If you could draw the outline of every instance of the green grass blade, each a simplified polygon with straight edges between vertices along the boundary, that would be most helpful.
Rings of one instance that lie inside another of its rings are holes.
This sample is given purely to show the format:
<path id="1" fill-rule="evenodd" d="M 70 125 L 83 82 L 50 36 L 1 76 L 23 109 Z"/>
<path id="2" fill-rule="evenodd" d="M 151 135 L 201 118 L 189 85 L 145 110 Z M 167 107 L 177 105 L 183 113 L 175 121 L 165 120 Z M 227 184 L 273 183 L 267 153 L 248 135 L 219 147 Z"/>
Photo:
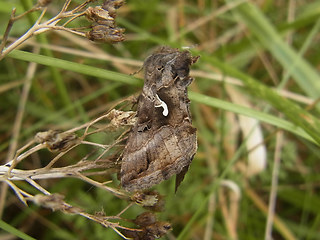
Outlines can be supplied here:
<path id="1" fill-rule="evenodd" d="M 285 120 L 263 112 L 255 110 L 254 109 L 235 104 L 208 96 L 198 93 L 193 92 L 189 92 L 189 96 L 191 100 L 200 103 L 205 104 L 209 106 L 222 109 L 228 111 L 243 115 L 257 119 L 261 121 L 291 132 L 308 140 L 312 142 L 316 143 L 313 138 L 302 129 L 291 123 Z"/>
<path id="2" fill-rule="evenodd" d="M 0 218 L 0 229 L 4 229 L 3 230 L 12 234 L 16 236 L 21 239 L 28 240 L 35 240 L 35 238 L 33 238 L 24 233 L 8 224 L 2 220 Z"/>
<path id="3" fill-rule="evenodd" d="M 7 55 L 10 57 L 21 60 L 35 62 L 43 65 L 52 66 L 96 77 L 104 78 L 113 81 L 137 86 L 141 84 L 141 81 L 137 79 L 127 75 L 77 63 L 31 53 L 17 50 L 16 50 Z M 289 101 L 281 97 L 271 90 L 242 74 L 241 74 L 229 66 L 225 65 L 220 68 L 227 70 L 228 74 L 235 75 L 241 79 L 250 86 L 250 89 L 254 92 L 279 108 L 297 125 L 304 129 L 311 136 L 316 140 L 320 135 L 316 135 L 315 129 L 311 129 L 310 124 L 304 124 L 305 120 L 301 117 L 296 117 L 299 112 L 303 116 L 310 116 L 308 113 Z M 312 140 L 302 130 L 294 130 L 296 127 L 280 121 L 268 120 L 269 118 L 263 115 L 260 120 L 268 121 L 269 123 L 295 133 L 309 140 Z M 205 98 L 197 96 L 195 101 L 200 101 Z M 251 111 L 247 110 L 242 114 L 247 114 Z M 251 116 L 255 115 L 261 116 L 256 113 L 249 115 Z M 219 66 L 218 61 L 213 64 Z M 208 59 L 205 57 L 206 60 L 212 61 L 212 58 Z M 235 107 L 230 111 L 236 111 Z M 207 98 L 206 101 L 201 102 L 206 104 Z M 219 104 L 214 106 L 219 107 Z M 320 144 L 320 138 L 318 142 Z M 192 98 L 192 93 L 190 97 Z"/>
<path id="4" fill-rule="evenodd" d="M 283 40 L 279 34 L 277 33 L 275 29 L 263 14 L 254 4 L 247 2 L 241 5 L 240 5 L 233 10 L 241 19 L 246 26 L 250 29 L 252 34 L 257 37 L 263 46 L 270 51 L 275 58 L 282 64 L 283 68 L 289 72 L 293 77 L 296 82 L 307 95 L 313 98 L 317 98 L 320 97 L 320 78 L 318 73 L 312 68 L 308 62 L 303 59 L 300 55 L 287 44 Z M 228 2 L 233 2 L 230 0 L 228 0 Z"/>
<path id="5" fill-rule="evenodd" d="M 59 68 L 72 71 L 91 76 L 106 79 L 117 82 L 125 83 L 125 84 L 138 86 L 142 85 L 142 81 L 138 79 L 128 75 L 110 71 L 103 69 L 90 66 L 60 59 L 41 55 L 23 51 L 15 50 L 8 54 L 8 57 L 10 57 L 21 60 L 31 62 L 35 62 L 42 65 L 58 67 Z"/>
<path id="6" fill-rule="evenodd" d="M 68 93 L 67 87 L 60 72 L 59 72 L 57 68 L 50 66 L 49 70 L 50 70 L 51 75 L 56 85 L 56 87 L 62 100 L 65 106 L 66 105 L 71 105 L 72 101 Z M 20 0 L 21 4 L 24 8 L 26 10 L 31 9 L 33 5 L 34 4 L 32 0 Z M 30 26 L 31 26 L 37 21 L 39 13 L 33 12 L 28 15 L 29 21 Z M 41 34 L 37 36 L 36 35 L 37 42 L 38 41 L 42 44 L 49 44 L 49 42 L 46 35 L 42 34 Z M 45 55 L 53 58 L 53 54 L 51 50 L 46 48 L 41 49 Z M 83 108 L 82 110 L 80 106 L 79 108 L 79 112 L 83 115 Z M 75 112 L 71 113 L 75 115 Z"/>
<path id="7" fill-rule="evenodd" d="M 260 83 L 256 80 L 249 76 L 241 72 L 229 65 L 218 60 L 211 56 L 202 53 L 201 58 L 207 62 L 218 68 L 223 72 L 230 76 L 237 78 L 243 82 L 247 90 L 254 96 L 264 100 L 268 102 L 275 108 L 282 113 L 297 127 L 301 128 L 319 144 L 320 144 L 320 121 L 314 116 L 307 111 L 303 109 L 298 105 L 282 97 L 270 88 Z"/>

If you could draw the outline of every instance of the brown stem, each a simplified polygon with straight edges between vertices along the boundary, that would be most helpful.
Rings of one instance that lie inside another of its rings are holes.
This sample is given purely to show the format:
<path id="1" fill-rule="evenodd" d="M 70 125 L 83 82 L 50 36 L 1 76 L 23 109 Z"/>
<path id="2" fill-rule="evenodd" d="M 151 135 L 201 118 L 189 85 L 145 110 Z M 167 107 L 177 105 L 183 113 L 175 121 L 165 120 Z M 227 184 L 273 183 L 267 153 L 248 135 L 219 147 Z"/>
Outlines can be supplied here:
<path id="1" fill-rule="evenodd" d="M 0 46 L 0 55 L 2 55 L 3 50 L 6 44 L 9 34 L 9 31 L 10 33 L 12 27 L 15 20 L 16 7 L 15 9 L 14 7 L 11 13 L 10 19 L 7 26 L 5 33 L 3 37 L 3 39 Z"/>

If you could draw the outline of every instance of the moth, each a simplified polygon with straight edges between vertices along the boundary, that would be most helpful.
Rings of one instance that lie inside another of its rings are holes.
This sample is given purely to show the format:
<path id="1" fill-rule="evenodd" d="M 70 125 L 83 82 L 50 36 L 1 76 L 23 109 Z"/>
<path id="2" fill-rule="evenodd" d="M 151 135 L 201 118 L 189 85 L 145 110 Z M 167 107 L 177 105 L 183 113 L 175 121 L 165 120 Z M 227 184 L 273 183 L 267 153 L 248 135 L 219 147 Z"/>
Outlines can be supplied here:
<path id="1" fill-rule="evenodd" d="M 187 94 L 187 88 L 194 79 L 189 76 L 190 66 L 196 62 L 199 57 L 193 57 L 189 51 L 181 51 L 168 47 L 162 47 L 146 59 L 143 66 L 145 73 L 144 78 L 145 80 L 142 92 L 138 99 L 137 106 L 137 121 L 131 130 L 123 153 L 121 166 L 120 177 L 122 187 L 129 192 L 147 189 L 165 180 L 169 179 L 172 175 L 176 175 L 176 190 L 182 181 L 197 150 L 197 144 L 196 129 L 192 125 L 192 121 L 189 106 L 190 101 Z"/>

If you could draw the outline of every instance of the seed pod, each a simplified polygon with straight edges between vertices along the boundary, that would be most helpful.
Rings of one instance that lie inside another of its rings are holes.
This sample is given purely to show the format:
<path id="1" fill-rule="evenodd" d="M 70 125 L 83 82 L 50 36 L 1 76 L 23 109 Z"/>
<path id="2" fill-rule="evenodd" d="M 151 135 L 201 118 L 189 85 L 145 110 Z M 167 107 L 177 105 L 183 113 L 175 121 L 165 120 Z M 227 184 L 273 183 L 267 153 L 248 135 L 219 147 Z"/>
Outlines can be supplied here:
<path id="1" fill-rule="evenodd" d="M 87 34 L 86 34 L 88 39 L 93 41 L 102 42 L 114 43 L 123 41 L 124 40 L 124 36 L 123 35 L 124 29 L 120 28 L 111 28 L 107 26 L 103 25 L 95 25 L 97 26 L 93 26 L 91 31 L 87 32 Z"/>

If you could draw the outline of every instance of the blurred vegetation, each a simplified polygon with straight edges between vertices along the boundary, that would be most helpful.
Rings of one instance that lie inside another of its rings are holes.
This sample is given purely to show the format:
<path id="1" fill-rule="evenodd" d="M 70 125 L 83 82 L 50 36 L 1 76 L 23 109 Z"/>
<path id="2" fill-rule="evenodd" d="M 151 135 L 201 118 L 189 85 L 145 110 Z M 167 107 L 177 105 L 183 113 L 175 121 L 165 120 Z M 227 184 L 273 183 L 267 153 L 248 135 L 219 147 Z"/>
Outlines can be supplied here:
<path id="1" fill-rule="evenodd" d="M 119 26 L 126 29 L 126 41 L 115 44 L 97 44 L 75 35 L 59 31 L 48 32 L 31 39 L 0 61 L 0 163 L 5 164 L 9 150 L 21 147 L 39 131 L 52 128 L 66 130 L 80 125 L 98 117 L 106 112 L 117 102 L 140 92 L 143 82 L 142 72 L 130 76 L 141 68 L 144 59 L 160 46 L 189 47 L 193 55 L 199 55 L 200 59 L 192 68 L 191 75 L 196 78 L 189 89 L 193 122 L 198 130 L 198 151 L 185 178 L 175 195 L 173 178 L 155 187 L 166 199 L 166 210 L 158 214 L 158 219 L 171 222 L 173 229 L 164 239 L 270 239 L 269 234 L 274 239 L 320 239 L 319 155 L 320 135 L 319 110 L 320 85 L 319 76 L 320 56 L 319 51 L 320 1 L 268 0 L 253 1 L 165 0 L 128 0 L 118 11 L 117 22 Z M 84 218 L 67 215 L 34 206 L 25 207 L 11 190 L 2 185 L 0 201 L 2 216 L 0 223 L 0 239 L 10 232 L 24 239 L 31 237 L 38 239 L 121 239 L 116 233 Z M 74 179 L 55 179 L 40 182 L 51 192 L 64 194 L 67 201 L 92 213 L 104 210 L 107 215 L 117 215 L 128 203 L 106 192 Z M 254 143 L 267 151 L 258 161 L 266 157 L 267 166 L 253 175 L 247 174 L 250 167 L 248 143 L 250 136 L 245 134 L 246 124 L 239 124 L 242 115 L 256 119 L 264 139 Z M 35 3 L 30 0 L 0 0 L 0 33 L 4 32 L 13 7 L 17 7 L 17 13 L 22 13 Z M 26 77 L 32 64 L 36 63 L 29 94 L 25 102 L 17 147 L 12 146 L 16 117 L 21 112 L 20 103 Z M 36 11 L 13 25 L 10 38 L 19 37 L 32 26 L 39 15 Z M 53 154 L 43 150 L 23 164 L 25 168 L 31 169 L 53 158 Z M 85 148 L 78 148 L 64 160 L 64 165 L 89 154 Z M 48 19 L 58 13 L 64 1 L 51 2 L 45 15 Z M 144 210 L 138 206 L 134 206 L 124 213 L 125 218 L 132 219 Z M 109 135 L 91 141 L 102 143 L 113 137 Z M 82 27 L 85 22 L 77 21 L 72 23 L 74 27 Z M 116 173 L 106 177 L 117 182 Z"/>

